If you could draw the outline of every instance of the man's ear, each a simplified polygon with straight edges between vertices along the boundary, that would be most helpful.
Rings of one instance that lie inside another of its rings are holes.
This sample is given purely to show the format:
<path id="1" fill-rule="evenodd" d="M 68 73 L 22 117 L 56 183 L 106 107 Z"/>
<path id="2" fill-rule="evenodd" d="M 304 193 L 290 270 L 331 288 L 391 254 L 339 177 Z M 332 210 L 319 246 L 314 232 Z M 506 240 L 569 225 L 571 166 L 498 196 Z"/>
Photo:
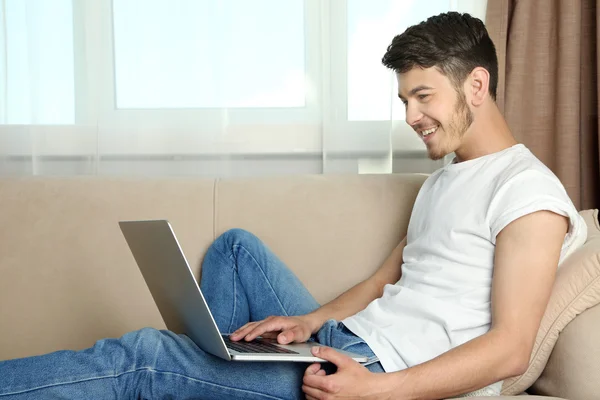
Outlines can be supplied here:
<path id="1" fill-rule="evenodd" d="M 470 74 L 468 79 L 466 83 L 465 92 L 470 94 L 471 104 L 476 107 L 481 105 L 486 98 L 489 94 L 489 72 L 484 68 L 480 67 L 476 67 Z"/>

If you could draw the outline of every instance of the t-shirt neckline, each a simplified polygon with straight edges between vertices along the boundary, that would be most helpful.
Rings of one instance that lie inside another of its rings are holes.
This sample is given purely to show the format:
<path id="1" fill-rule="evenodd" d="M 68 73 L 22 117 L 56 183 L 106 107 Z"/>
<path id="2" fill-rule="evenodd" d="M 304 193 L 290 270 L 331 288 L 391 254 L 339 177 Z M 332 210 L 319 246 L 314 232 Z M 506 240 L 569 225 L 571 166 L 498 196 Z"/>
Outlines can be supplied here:
<path id="1" fill-rule="evenodd" d="M 486 160 L 492 159 L 500 156 L 511 151 L 524 149 L 526 147 L 521 143 L 519 143 L 500 151 L 482 156 L 469 160 L 457 163 L 455 156 L 444 168 L 444 170 L 449 171 L 456 171 L 463 170 Z"/>

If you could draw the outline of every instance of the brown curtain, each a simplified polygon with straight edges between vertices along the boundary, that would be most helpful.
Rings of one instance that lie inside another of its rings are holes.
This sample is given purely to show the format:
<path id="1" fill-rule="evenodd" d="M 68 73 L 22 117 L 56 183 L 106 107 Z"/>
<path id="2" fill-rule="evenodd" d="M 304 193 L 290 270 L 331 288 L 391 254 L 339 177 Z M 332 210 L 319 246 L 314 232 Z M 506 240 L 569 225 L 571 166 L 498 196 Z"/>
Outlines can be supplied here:
<path id="1" fill-rule="evenodd" d="M 497 102 L 517 140 L 523 143 L 558 176 L 565 186 L 577 209 L 600 208 L 600 166 L 599 125 L 598 48 L 598 23 L 599 17 L 596 0 L 488 0 L 486 22 L 489 33 L 496 46 L 499 63 L 499 80 Z"/>

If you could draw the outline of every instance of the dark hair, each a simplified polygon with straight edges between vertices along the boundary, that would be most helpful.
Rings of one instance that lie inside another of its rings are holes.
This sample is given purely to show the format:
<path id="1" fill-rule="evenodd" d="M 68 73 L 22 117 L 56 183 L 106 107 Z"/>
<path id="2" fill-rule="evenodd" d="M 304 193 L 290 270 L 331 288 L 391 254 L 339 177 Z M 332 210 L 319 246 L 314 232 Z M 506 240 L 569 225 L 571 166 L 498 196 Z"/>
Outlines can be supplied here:
<path id="1" fill-rule="evenodd" d="M 495 47 L 482 21 L 468 14 L 461 14 L 457 12 L 448 12 L 429 18 L 425 21 L 413 26 L 394 38 L 382 60 L 384 65 L 398 73 L 404 73 L 415 67 L 425 68 L 436 67 L 458 88 L 475 67 L 484 67 L 490 73 L 489 92 L 491 96 L 495 101 L 498 81 L 498 63 Z"/>

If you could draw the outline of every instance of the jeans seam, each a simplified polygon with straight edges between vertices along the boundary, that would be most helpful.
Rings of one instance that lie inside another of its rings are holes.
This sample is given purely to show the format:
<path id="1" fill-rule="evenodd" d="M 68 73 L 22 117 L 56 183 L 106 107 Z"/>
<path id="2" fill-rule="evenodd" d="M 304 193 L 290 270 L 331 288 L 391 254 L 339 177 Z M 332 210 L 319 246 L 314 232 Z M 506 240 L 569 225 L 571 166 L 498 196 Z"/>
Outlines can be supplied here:
<path id="1" fill-rule="evenodd" d="M 9 393 L 0 393 L 0 397 L 10 395 L 14 395 L 26 393 L 48 388 L 70 384 L 72 384 L 90 381 L 102 379 L 113 378 L 118 378 L 124 375 L 132 373 L 150 369 L 148 368 L 136 368 L 138 369 L 129 370 L 118 374 L 98 376 L 82 379 L 51 384 L 45 385 L 27 389 L 14 391 Z"/>
<path id="2" fill-rule="evenodd" d="M 265 280 L 269 286 L 277 301 L 281 309 L 285 315 L 285 316 L 289 316 L 288 312 L 287 311 L 283 305 L 279 297 L 271 284 L 271 282 L 266 275 L 263 268 L 256 258 L 255 258 L 249 250 L 242 245 L 240 244 L 234 244 L 233 247 L 238 247 L 244 250 L 248 255 L 255 263 L 258 267 Z"/>
<path id="3" fill-rule="evenodd" d="M 231 333 L 232 328 L 234 320 L 236 309 L 236 303 L 235 299 L 236 297 L 236 283 L 235 274 L 238 273 L 236 264 L 235 263 L 235 255 L 232 250 L 228 255 L 215 246 L 213 246 L 213 249 L 227 260 L 233 260 L 233 267 L 231 267 L 232 273 L 234 274 L 233 285 L 234 297 L 232 315 L 229 326 L 226 333 Z"/>
<path id="4" fill-rule="evenodd" d="M 235 268 L 234 269 L 233 267 L 232 272 L 234 276 L 233 283 L 233 304 L 232 308 L 233 308 L 231 317 L 230 322 L 227 333 L 231 333 L 233 325 L 235 320 L 235 316 L 237 309 L 236 310 L 237 298 L 237 286 L 235 276 L 237 272 Z"/>
<path id="5" fill-rule="evenodd" d="M 41 386 L 13 392 L 0 394 L 0 397 L 22 394 L 48 388 L 70 384 L 74 384 L 96 380 L 111 378 L 118 378 L 125 375 L 141 371 L 145 371 L 153 373 L 168 374 L 173 375 L 204 384 L 235 391 L 238 391 L 248 393 L 266 398 L 279 400 L 280 398 L 261 393 L 251 391 L 244 389 L 233 388 L 197 379 L 181 374 L 173 372 L 157 370 L 153 368 L 145 367 L 122 372 L 118 374 L 100 376 L 66 382 L 63 382 Z"/>

